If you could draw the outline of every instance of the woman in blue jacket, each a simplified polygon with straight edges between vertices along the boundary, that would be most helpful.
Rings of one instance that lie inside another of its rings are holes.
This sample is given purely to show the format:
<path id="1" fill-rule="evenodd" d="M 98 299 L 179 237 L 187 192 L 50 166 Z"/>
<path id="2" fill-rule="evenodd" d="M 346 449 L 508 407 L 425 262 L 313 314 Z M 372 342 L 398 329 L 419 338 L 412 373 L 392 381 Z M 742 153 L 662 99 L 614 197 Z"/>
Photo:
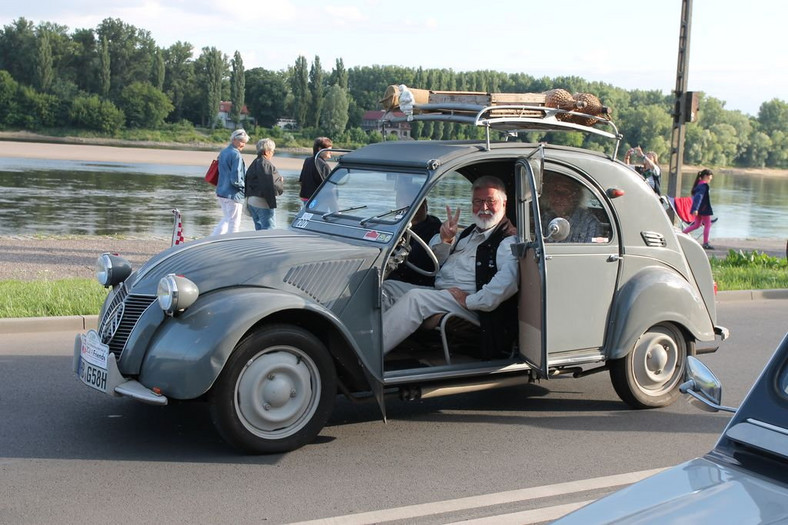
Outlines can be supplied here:
<path id="1" fill-rule="evenodd" d="M 708 169 L 702 169 L 697 175 L 691 191 L 692 195 L 692 200 L 691 215 L 695 217 L 694 222 L 682 231 L 686 233 L 693 231 L 703 225 L 703 248 L 709 250 L 715 249 L 709 243 L 709 238 L 712 221 L 713 212 L 710 200 L 710 191 L 709 184 L 713 177 L 712 171 Z"/>
<path id="2" fill-rule="evenodd" d="M 226 148 L 221 151 L 218 158 L 219 175 L 216 190 L 217 199 L 222 211 L 222 218 L 213 231 L 211 235 L 220 235 L 239 231 L 243 208 L 246 167 L 241 152 L 250 138 L 244 129 L 237 129 L 231 135 L 230 142 Z"/>

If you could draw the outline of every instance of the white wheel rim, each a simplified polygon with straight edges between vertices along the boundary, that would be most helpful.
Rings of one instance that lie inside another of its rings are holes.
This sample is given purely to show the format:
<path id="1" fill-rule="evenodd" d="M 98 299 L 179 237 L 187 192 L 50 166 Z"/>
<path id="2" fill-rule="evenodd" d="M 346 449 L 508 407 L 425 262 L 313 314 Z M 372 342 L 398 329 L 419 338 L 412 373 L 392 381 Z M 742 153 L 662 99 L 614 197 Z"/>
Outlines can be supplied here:
<path id="1" fill-rule="evenodd" d="M 674 385 L 679 379 L 676 373 L 680 358 L 681 351 L 675 339 L 671 334 L 660 330 L 646 333 L 638 340 L 633 351 L 632 361 L 633 375 L 639 389 L 649 395 L 655 396 L 660 395 L 672 389 Z"/>
<path id="2" fill-rule="evenodd" d="M 241 422 L 250 432 L 258 436 L 270 439 L 280 439 L 295 434 L 309 422 L 317 409 L 321 390 L 318 370 L 311 358 L 299 349 L 289 346 L 277 346 L 269 348 L 258 354 L 248 361 L 239 375 L 234 392 L 236 411 Z"/>

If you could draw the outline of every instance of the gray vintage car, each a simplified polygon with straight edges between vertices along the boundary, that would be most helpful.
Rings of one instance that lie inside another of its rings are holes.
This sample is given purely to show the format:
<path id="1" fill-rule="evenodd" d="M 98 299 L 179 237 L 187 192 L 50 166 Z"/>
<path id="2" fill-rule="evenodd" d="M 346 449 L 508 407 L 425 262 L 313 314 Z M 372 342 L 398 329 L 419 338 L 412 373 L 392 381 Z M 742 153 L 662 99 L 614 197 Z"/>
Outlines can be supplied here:
<path id="1" fill-rule="evenodd" d="M 165 406 L 169 400 L 207 400 L 218 431 L 229 443 L 250 454 L 290 451 L 312 441 L 329 418 L 337 395 L 376 399 L 385 418 L 386 395 L 397 393 L 406 400 L 500 386 L 562 374 L 585 375 L 608 370 L 616 394 L 633 408 L 661 407 L 675 401 L 689 355 L 716 349 L 715 341 L 726 338 L 727 330 L 717 325 L 714 285 L 707 257 L 698 242 L 676 230 L 656 195 L 636 172 L 615 159 L 621 138 L 612 122 L 602 119 L 598 125 L 577 124 L 560 109 L 537 107 L 508 109 L 468 106 L 458 115 L 456 105 L 409 118 L 466 123 L 486 130 L 484 139 L 471 141 L 404 141 L 373 144 L 341 156 L 330 175 L 286 230 L 246 232 L 202 239 L 171 247 L 134 271 L 123 257 L 104 253 L 98 260 L 97 277 L 110 291 L 100 313 L 98 330 L 76 336 L 73 369 L 85 385 L 108 394 Z M 481 355 L 479 330 L 473 324 L 448 316 L 435 329 L 421 330 L 384 357 L 381 342 L 381 284 L 405 265 L 427 280 L 438 272 L 435 260 L 420 267 L 411 260 L 424 243 L 411 223 L 423 202 L 443 211 L 446 206 L 469 208 L 472 182 L 482 175 L 495 175 L 507 184 L 507 214 L 519 231 L 513 249 L 519 262 L 517 338 L 510 352 L 496 356 Z M 513 140 L 525 132 L 571 132 L 590 133 L 608 152 Z M 569 185 L 582 221 L 550 211 L 542 194 L 556 185 Z M 595 225 L 593 234 L 586 233 L 589 220 Z M 503 131 L 502 142 L 490 137 Z"/>

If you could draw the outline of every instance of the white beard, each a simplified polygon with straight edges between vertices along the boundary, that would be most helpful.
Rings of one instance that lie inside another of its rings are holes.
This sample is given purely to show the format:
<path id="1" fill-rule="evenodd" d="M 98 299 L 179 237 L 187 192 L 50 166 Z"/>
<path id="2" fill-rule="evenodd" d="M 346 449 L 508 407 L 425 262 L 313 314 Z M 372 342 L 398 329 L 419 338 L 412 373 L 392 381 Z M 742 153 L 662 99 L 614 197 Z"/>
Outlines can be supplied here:
<path id="1" fill-rule="evenodd" d="M 493 215 L 489 210 L 482 210 L 474 216 L 474 222 L 479 229 L 483 231 L 496 226 L 503 218 L 504 214 L 504 210 L 501 210 Z"/>

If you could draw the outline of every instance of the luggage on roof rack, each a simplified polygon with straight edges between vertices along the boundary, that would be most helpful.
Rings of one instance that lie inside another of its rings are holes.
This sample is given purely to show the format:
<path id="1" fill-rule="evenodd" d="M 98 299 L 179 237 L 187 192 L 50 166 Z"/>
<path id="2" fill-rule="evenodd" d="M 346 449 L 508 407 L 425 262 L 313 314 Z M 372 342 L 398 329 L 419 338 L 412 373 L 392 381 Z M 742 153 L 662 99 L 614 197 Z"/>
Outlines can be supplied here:
<path id="1" fill-rule="evenodd" d="M 571 94 L 564 89 L 555 89 L 540 93 L 497 93 L 454 91 L 438 91 L 410 88 L 404 85 L 389 85 L 380 103 L 387 112 L 399 110 L 406 116 L 386 118 L 392 122 L 403 121 L 440 121 L 465 123 L 508 132 L 525 131 L 583 131 L 619 140 L 620 136 L 617 129 L 611 120 L 611 109 L 601 104 L 596 96 L 586 93 Z M 612 132 L 594 128 L 597 123 L 603 123 L 612 128 Z"/>

